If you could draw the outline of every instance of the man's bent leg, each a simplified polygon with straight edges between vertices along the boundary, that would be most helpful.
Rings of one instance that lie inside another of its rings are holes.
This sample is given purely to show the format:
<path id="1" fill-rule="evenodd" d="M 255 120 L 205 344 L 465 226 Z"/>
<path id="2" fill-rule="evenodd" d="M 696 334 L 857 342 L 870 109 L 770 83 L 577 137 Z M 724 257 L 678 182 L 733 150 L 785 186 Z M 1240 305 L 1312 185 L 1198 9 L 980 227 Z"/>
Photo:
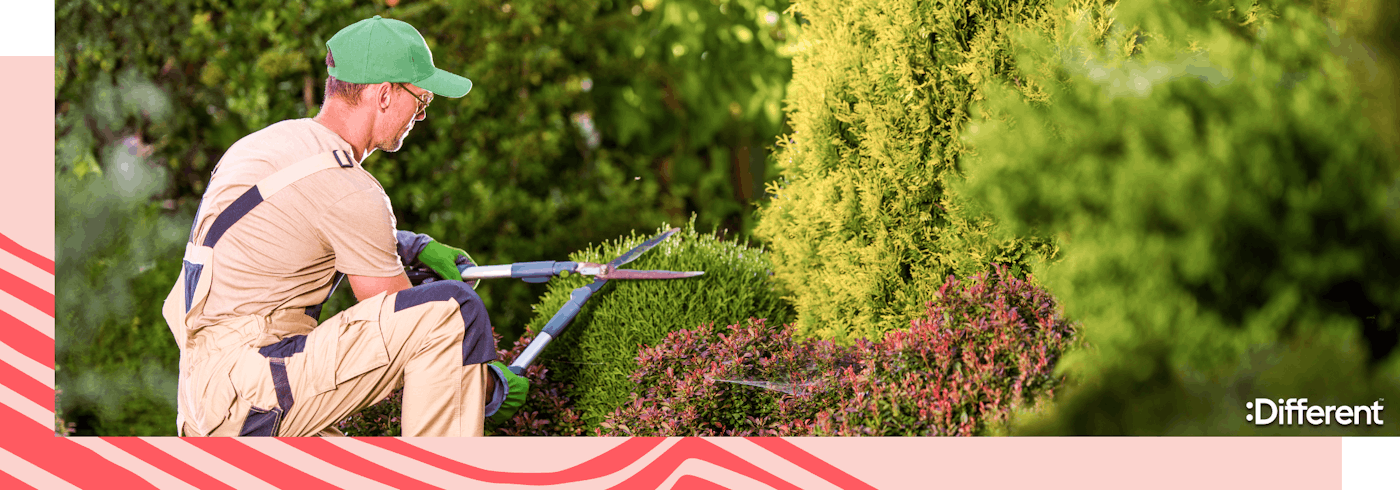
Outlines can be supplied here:
<path id="1" fill-rule="evenodd" d="M 403 436 L 481 436 L 484 429 L 484 409 L 490 395 L 488 388 L 489 370 L 484 364 L 496 358 L 494 338 L 488 316 L 480 299 L 471 288 L 458 281 L 440 281 L 398 292 L 393 298 L 392 314 L 386 314 L 382 322 L 394 329 L 412 329 L 418 318 L 437 319 L 439 314 L 446 313 L 448 317 L 439 321 L 438 327 L 429 329 L 416 349 L 403 353 L 409 357 L 403 375 L 404 394 L 402 410 Z M 391 301 L 385 300 L 386 312 Z"/>
<path id="2" fill-rule="evenodd" d="M 284 436 L 309 436 L 385 398 L 397 387 L 404 387 L 403 436 L 466 436 L 482 434 L 484 405 L 487 401 L 489 369 L 480 364 L 495 359 L 495 345 L 488 318 L 477 295 L 459 281 L 441 281 L 366 300 L 324 322 L 304 338 L 302 350 L 287 357 L 285 361 L 295 399 L 277 434 Z M 290 337 L 282 343 L 297 342 Z"/>

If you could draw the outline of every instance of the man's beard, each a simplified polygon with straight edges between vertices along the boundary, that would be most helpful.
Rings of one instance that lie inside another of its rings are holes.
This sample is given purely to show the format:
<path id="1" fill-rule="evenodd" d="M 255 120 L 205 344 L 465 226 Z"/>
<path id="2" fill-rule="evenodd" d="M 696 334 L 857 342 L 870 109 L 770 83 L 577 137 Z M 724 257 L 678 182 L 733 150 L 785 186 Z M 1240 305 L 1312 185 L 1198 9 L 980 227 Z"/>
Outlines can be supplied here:
<path id="1" fill-rule="evenodd" d="M 380 148 L 387 152 L 395 152 L 402 148 L 404 140 L 414 126 L 415 121 L 411 119 L 402 133 L 399 138 L 397 138 L 392 148 L 386 147 L 382 147 Z"/>

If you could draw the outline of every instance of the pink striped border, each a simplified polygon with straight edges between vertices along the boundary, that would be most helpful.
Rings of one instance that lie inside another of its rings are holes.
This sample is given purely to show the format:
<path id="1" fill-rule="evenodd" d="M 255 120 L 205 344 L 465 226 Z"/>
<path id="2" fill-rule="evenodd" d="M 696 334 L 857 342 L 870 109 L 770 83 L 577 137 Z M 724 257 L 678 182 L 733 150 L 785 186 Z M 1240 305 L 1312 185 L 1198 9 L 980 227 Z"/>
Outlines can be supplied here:
<path id="1" fill-rule="evenodd" d="M 537 487 L 560 488 L 712 489 L 717 488 L 830 489 L 906 488 L 1062 484 L 1167 488 L 1207 486 L 1334 488 L 1341 482 L 1341 438 L 1220 439 L 1098 438 L 1053 439 L 801 438 L 495 438 L 487 440 L 378 438 L 246 438 L 186 439 L 163 437 L 55 437 L 53 388 L 54 246 L 52 209 L 33 211 L 35 202 L 52 202 L 53 115 L 45 100 L 20 98 L 20 106 L 0 117 L 0 135 L 25 143 L 11 154 L 0 202 L 8 211 L 0 222 L 0 435 L 0 488 L 502 488 Z M 54 57 L 0 57 L 0 86 L 12 93 L 52 92 Z"/>

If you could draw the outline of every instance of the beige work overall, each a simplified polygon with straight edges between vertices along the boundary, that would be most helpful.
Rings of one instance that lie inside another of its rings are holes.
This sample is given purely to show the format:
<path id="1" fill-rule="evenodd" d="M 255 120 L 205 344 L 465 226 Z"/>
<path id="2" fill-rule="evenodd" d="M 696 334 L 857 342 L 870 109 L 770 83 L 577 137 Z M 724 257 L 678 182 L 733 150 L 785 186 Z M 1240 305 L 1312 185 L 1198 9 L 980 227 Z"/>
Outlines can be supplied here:
<path id="1" fill-rule="evenodd" d="M 339 150 L 320 154 L 278 170 L 262 180 L 213 218 L 212 227 L 195 226 L 185 252 L 183 269 L 162 310 L 180 349 L 177 426 L 185 436 L 306 436 L 336 432 L 333 424 L 379 401 L 401 385 L 405 390 L 401 418 L 404 436 L 482 436 L 485 402 L 490 398 L 487 363 L 497 358 L 490 322 L 477 294 L 460 281 L 439 281 L 395 293 L 371 297 L 326 320 L 306 334 L 286 336 L 266 346 L 272 324 L 318 316 L 320 307 L 276 309 L 267 315 L 248 315 L 207 324 L 192 324 L 209 297 L 211 278 L 220 273 L 218 240 L 245 214 L 293 183 L 317 172 L 361 171 L 347 153 Z"/>

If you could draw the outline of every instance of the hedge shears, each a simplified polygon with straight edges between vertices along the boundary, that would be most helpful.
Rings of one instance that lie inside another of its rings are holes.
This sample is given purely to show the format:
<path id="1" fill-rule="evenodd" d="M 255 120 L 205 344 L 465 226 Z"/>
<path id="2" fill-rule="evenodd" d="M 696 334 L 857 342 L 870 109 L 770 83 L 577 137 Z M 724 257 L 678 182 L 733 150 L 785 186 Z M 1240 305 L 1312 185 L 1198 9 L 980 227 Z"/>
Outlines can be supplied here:
<path id="1" fill-rule="evenodd" d="M 523 376 L 524 371 L 532 364 L 539 354 L 553 339 L 557 338 L 580 311 L 584 303 L 610 280 L 663 279 L 680 279 L 702 275 L 703 271 L 676 272 L 672 271 L 618 269 L 622 265 L 627 264 L 679 231 L 679 228 L 672 228 L 655 236 L 605 264 L 568 261 L 541 261 L 485 266 L 459 266 L 463 281 L 502 278 L 518 278 L 530 283 L 543 283 L 554 277 L 572 273 L 595 277 L 593 283 L 572 290 L 568 301 L 551 318 L 525 349 L 508 367 L 514 374 Z M 433 273 L 422 271 L 410 271 L 410 278 L 420 280 Z"/>

